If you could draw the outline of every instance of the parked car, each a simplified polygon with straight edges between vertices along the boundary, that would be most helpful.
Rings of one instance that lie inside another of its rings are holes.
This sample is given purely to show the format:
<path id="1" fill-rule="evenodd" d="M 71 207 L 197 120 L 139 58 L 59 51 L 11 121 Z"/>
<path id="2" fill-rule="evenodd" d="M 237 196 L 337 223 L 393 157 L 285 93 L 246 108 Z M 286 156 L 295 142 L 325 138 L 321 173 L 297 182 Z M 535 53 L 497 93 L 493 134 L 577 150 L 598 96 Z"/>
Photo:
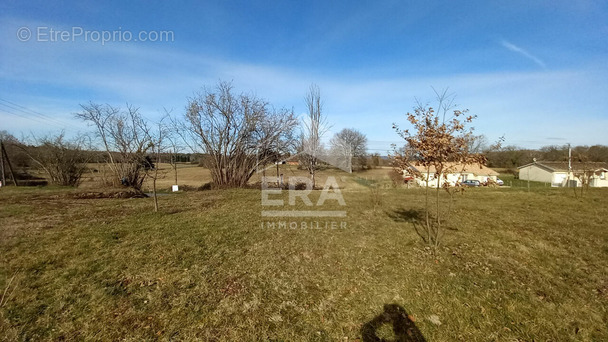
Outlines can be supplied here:
<path id="1" fill-rule="evenodd" d="M 473 187 L 479 187 L 481 185 L 480 181 L 476 180 L 466 180 L 462 182 L 463 187 L 464 186 Z"/>
<path id="2" fill-rule="evenodd" d="M 504 185 L 504 181 L 498 178 L 496 180 L 496 184 L 500 186 L 503 186 Z"/>

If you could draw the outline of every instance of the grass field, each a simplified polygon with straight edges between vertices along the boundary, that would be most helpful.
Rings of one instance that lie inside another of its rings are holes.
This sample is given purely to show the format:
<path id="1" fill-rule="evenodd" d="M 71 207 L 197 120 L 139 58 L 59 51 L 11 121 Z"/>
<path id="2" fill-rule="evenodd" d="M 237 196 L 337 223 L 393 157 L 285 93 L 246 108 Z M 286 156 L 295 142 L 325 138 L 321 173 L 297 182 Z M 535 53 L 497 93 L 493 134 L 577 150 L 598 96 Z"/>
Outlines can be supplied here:
<path id="1" fill-rule="evenodd" d="M 352 175 L 325 172 L 319 179 L 332 174 L 340 183 L 346 207 L 328 199 L 322 210 L 346 210 L 345 218 L 315 218 L 302 230 L 300 219 L 295 219 L 299 228 L 268 228 L 269 219 L 261 217 L 261 190 L 249 189 L 182 192 L 159 197 L 161 212 L 153 213 L 152 199 L 82 199 L 74 194 L 86 189 L 44 188 L 1 188 L 0 199 L 0 341 L 37 340 L 168 340 L 237 341 L 260 340 L 287 341 L 380 341 L 365 335 L 372 329 L 379 338 L 392 339 L 401 332 L 377 323 L 390 316 L 397 327 L 395 315 L 381 313 L 396 307 L 408 326 L 415 325 L 427 341 L 607 341 L 608 333 L 608 190 L 592 189 L 579 200 L 568 190 L 536 187 L 529 192 L 520 188 L 472 188 L 459 197 L 441 248 L 433 253 L 414 231 L 424 202 L 422 189 L 383 188 L 381 202 L 374 199 L 368 186 L 370 180 L 387 182 L 386 170 L 374 170 Z M 182 176 L 201 186 L 204 169 L 183 167 Z M 336 220 L 347 222 L 345 228 L 322 227 Z M 310 209 L 299 202 L 292 209 Z M 315 203 L 318 190 L 311 197 Z"/>
<path id="2" fill-rule="evenodd" d="M 390 181 L 387 174 L 390 169 L 389 167 L 367 170 L 351 175 L 333 170 L 326 172 L 319 172 L 317 179 L 319 184 L 324 184 L 328 175 L 333 175 L 341 188 L 358 184 L 346 181 L 348 179 L 359 177 L 381 181 L 388 182 Z M 212 181 L 211 175 L 208 169 L 200 167 L 194 164 L 178 164 L 177 176 L 177 180 L 178 185 L 192 188 L 196 188 Z M 88 172 L 84 174 L 81 188 L 92 189 L 98 188 L 102 185 L 104 176 L 102 170 L 105 167 L 109 176 L 109 170 L 107 166 L 96 164 L 90 164 L 89 169 L 99 171 L 97 172 Z M 162 163 L 159 166 L 159 177 L 157 181 L 157 186 L 160 191 L 170 191 L 171 186 L 175 184 L 175 173 L 170 164 Z M 290 177 L 309 177 L 308 172 L 297 168 L 297 166 L 289 165 L 281 165 L 278 173 L 283 175 L 285 181 L 288 181 Z M 254 184 L 259 183 L 264 175 L 274 183 L 277 176 L 277 169 L 273 166 L 269 165 L 264 173 L 261 168 L 251 179 L 250 183 Z M 152 187 L 152 180 L 149 176 L 144 183 L 144 191 L 149 192 Z M 42 174 L 37 174 L 37 176 L 45 176 Z"/>
<path id="3" fill-rule="evenodd" d="M 530 188 L 550 188 L 551 184 L 547 183 L 532 181 L 529 182 L 525 180 L 517 179 L 511 174 L 502 174 L 498 177 L 503 180 L 505 186 L 516 188 L 523 188 L 528 189 L 528 183 Z"/>

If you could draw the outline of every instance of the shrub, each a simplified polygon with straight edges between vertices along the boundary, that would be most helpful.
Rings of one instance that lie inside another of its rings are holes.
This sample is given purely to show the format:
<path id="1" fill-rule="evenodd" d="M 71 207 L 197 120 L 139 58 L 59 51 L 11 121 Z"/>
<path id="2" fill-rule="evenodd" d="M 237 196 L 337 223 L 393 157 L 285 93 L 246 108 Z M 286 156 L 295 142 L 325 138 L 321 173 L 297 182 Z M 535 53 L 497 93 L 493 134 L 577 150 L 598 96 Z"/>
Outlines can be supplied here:
<path id="1" fill-rule="evenodd" d="M 389 172 L 389 176 L 391 180 L 393 187 L 398 187 L 404 184 L 404 178 L 401 172 L 398 171 L 394 169 Z"/>

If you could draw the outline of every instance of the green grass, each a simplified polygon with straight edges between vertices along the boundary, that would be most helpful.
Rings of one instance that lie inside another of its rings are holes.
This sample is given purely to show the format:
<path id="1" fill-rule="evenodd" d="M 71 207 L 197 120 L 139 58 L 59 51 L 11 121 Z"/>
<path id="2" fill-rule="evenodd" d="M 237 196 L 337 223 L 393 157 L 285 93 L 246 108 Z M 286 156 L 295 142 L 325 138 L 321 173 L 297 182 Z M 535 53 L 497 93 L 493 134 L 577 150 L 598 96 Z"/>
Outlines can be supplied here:
<path id="1" fill-rule="evenodd" d="M 365 181 L 357 185 L 353 175 L 343 192 L 347 206 L 343 207 L 328 199 L 322 210 L 347 210 L 346 229 L 282 229 L 262 228 L 260 190 L 235 190 L 182 193 L 160 197 L 161 213 L 152 213 L 152 199 L 74 199 L 70 189 L 56 188 L 30 189 L 3 188 L 0 192 L 0 330 L 1 340 L 197 340 L 242 341 L 250 340 L 309 341 L 358 340 L 364 325 L 382 313 L 385 304 L 396 304 L 404 308 L 428 341 L 608 341 L 608 191 L 594 188 L 578 201 L 568 189 L 535 188 L 531 193 L 522 189 L 486 188 L 470 189 L 458 196 L 454 214 L 448 222 L 443 246 L 435 253 L 424 245 L 414 229 L 413 220 L 424 205 L 423 189 L 383 189 L 382 208 L 375 208 Z M 377 334 L 389 338 L 393 331 L 383 326 Z M 299 203 L 295 209 L 311 209 Z M 316 219 L 322 224 L 333 219 Z"/>
<path id="2" fill-rule="evenodd" d="M 516 179 L 514 175 L 510 174 L 500 174 L 499 178 L 504 181 L 504 185 L 509 186 L 515 188 L 528 188 L 528 183 L 530 188 L 550 188 L 552 184 L 547 183 L 532 181 L 529 182 L 526 180 Z"/>

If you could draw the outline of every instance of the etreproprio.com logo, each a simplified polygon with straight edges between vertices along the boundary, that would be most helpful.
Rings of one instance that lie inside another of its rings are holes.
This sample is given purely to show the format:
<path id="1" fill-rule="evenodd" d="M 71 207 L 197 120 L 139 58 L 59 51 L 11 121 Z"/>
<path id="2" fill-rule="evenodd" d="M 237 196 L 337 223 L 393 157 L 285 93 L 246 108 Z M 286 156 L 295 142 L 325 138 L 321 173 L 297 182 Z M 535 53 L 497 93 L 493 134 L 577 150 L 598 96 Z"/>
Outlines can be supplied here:
<path id="1" fill-rule="evenodd" d="M 16 34 L 18 40 L 24 42 L 32 41 L 39 42 L 75 42 L 79 41 L 100 43 L 102 45 L 112 42 L 173 42 L 175 38 L 173 31 L 167 30 L 149 30 L 151 31 L 142 30 L 135 33 L 129 30 L 124 30 L 120 27 L 115 30 L 87 30 L 78 26 L 72 27 L 69 29 L 57 29 L 46 26 L 39 26 L 32 29 L 26 26 L 17 29 Z"/>

